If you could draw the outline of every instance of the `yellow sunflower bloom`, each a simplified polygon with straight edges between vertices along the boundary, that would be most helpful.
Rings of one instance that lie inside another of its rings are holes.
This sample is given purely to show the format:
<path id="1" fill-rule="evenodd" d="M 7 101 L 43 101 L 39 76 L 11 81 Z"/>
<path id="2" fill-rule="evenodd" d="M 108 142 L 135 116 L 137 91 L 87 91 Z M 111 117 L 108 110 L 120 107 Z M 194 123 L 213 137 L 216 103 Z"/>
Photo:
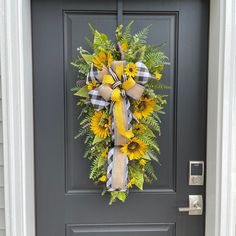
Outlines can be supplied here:
<path id="1" fill-rule="evenodd" d="M 127 144 L 123 145 L 124 146 L 119 149 L 124 153 L 127 154 L 127 155 L 130 160 L 139 159 L 146 153 L 147 149 L 147 145 L 141 140 L 135 137 L 134 137 L 130 139 Z"/>
<path id="2" fill-rule="evenodd" d="M 95 66 L 96 67 L 100 70 L 102 70 L 103 66 L 107 66 L 110 67 L 110 65 L 113 60 L 113 58 L 110 52 L 106 53 L 102 51 L 98 54 L 93 56 L 93 57 L 92 61 Z"/>
<path id="3" fill-rule="evenodd" d="M 162 74 L 158 72 L 155 73 L 155 77 L 157 80 L 161 80 L 162 76 Z"/>
<path id="4" fill-rule="evenodd" d="M 129 77 L 135 77 L 138 71 L 138 68 L 137 67 L 134 63 L 130 63 L 126 65 L 125 70 L 125 74 Z"/>
<path id="5" fill-rule="evenodd" d="M 121 47 L 124 53 L 125 51 L 125 54 L 128 50 L 128 47 L 127 42 L 124 41 L 121 45 Z"/>
<path id="6" fill-rule="evenodd" d="M 147 162 L 146 160 L 142 159 L 139 161 L 139 163 L 141 166 L 145 166 Z"/>
<path id="7" fill-rule="evenodd" d="M 102 151 L 101 155 L 103 158 L 107 158 L 108 156 L 108 147 L 107 147 Z"/>
<path id="8" fill-rule="evenodd" d="M 145 132 L 145 126 L 143 124 L 139 123 L 135 123 L 132 127 L 132 129 L 135 135 L 136 134 L 141 134 Z"/>
<path id="9" fill-rule="evenodd" d="M 99 84 L 95 81 L 91 81 L 93 82 L 89 82 L 87 85 L 88 91 L 90 91 L 97 87 L 98 87 Z"/>
<path id="10" fill-rule="evenodd" d="M 110 50 L 107 54 L 107 66 L 110 67 L 111 66 L 111 62 L 113 61 L 112 53 L 111 55 Z"/>
<path id="11" fill-rule="evenodd" d="M 134 185 L 136 181 L 137 180 L 133 177 L 128 183 L 127 186 L 129 188 L 133 186 L 131 185 Z"/>
<path id="12" fill-rule="evenodd" d="M 104 175 L 100 177 L 99 180 L 101 182 L 106 182 L 107 178 L 107 177 L 108 176 Z"/>
<path id="13" fill-rule="evenodd" d="M 139 119 L 146 118 L 154 112 L 155 106 L 155 101 L 153 99 L 144 97 L 140 97 L 142 98 L 138 101 L 135 101 L 134 108 L 134 115 Z"/>
<path id="14" fill-rule="evenodd" d="M 101 138 L 105 138 L 109 136 L 110 135 L 111 117 L 108 115 L 103 111 L 96 111 L 93 116 L 91 120 L 90 128 L 92 132 L 96 135 Z"/>

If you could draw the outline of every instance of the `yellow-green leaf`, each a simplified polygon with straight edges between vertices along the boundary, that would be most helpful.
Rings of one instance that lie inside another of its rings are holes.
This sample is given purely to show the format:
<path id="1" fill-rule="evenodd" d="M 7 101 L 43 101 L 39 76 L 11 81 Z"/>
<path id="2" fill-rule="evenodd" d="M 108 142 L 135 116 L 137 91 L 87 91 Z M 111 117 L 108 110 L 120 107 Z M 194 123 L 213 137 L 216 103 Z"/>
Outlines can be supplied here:
<path id="1" fill-rule="evenodd" d="M 81 88 L 75 93 L 73 94 L 76 96 L 78 96 L 88 98 L 89 97 L 87 85 L 86 85 Z"/>
<path id="2" fill-rule="evenodd" d="M 92 144 L 94 145 L 95 144 L 100 142 L 104 140 L 104 138 L 102 138 L 96 135 L 94 139 Z"/>
<path id="3" fill-rule="evenodd" d="M 144 178 L 142 169 L 136 166 L 135 167 L 131 167 L 129 168 L 131 176 L 135 178 L 135 184 L 140 190 L 144 190 L 143 189 Z"/>
<path id="4" fill-rule="evenodd" d="M 104 164 L 105 160 L 106 159 L 100 156 L 98 160 L 98 167 L 102 167 Z"/>
<path id="5" fill-rule="evenodd" d="M 82 53 L 81 54 L 81 55 L 85 61 L 88 65 L 91 65 L 93 57 L 93 55 Z"/>
<path id="6" fill-rule="evenodd" d="M 141 157 L 146 160 L 151 160 L 151 159 L 147 153 L 143 156 Z"/>
<path id="7" fill-rule="evenodd" d="M 117 196 L 118 199 L 123 202 L 126 200 L 126 196 L 127 196 L 125 192 L 119 192 Z"/>

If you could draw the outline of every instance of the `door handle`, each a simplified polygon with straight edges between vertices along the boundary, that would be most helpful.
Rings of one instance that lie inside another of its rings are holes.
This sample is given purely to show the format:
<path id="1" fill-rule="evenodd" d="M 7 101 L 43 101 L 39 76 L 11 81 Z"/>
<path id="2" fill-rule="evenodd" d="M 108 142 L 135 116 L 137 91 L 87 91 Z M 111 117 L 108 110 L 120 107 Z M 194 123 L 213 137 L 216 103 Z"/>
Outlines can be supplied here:
<path id="1" fill-rule="evenodd" d="M 181 212 L 188 212 L 189 215 L 202 215 L 203 213 L 203 200 L 202 195 L 189 195 L 189 206 L 187 207 L 181 207 L 178 209 L 180 213 Z"/>

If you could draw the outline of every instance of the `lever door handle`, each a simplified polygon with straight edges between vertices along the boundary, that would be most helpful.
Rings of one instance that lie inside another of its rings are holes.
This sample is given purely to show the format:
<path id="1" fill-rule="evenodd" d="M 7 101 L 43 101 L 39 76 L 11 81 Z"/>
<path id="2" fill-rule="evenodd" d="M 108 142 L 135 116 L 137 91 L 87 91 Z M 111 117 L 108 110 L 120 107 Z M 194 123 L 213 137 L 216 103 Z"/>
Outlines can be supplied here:
<path id="1" fill-rule="evenodd" d="M 202 195 L 189 195 L 189 207 L 182 207 L 178 208 L 179 212 L 188 212 L 189 215 L 202 215 L 203 211 L 203 202 Z"/>
<path id="2" fill-rule="evenodd" d="M 179 212 L 188 212 L 198 210 L 202 210 L 202 208 L 200 207 L 197 207 L 193 208 L 179 208 Z"/>

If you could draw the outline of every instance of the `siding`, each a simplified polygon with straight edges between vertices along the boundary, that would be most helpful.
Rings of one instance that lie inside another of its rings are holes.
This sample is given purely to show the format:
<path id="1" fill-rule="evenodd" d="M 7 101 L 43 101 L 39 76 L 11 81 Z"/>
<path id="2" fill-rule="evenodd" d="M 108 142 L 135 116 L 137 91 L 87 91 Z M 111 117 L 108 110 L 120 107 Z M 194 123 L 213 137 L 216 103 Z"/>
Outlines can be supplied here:
<path id="1" fill-rule="evenodd" d="M 0 80 L 0 236 L 5 236 L 5 221 L 4 198 L 4 170 L 3 153 L 3 132 L 2 115 L 2 101 L 1 84 L 1 78 Z M 0 70 L 0 74 L 1 76 L 1 72 Z"/>

